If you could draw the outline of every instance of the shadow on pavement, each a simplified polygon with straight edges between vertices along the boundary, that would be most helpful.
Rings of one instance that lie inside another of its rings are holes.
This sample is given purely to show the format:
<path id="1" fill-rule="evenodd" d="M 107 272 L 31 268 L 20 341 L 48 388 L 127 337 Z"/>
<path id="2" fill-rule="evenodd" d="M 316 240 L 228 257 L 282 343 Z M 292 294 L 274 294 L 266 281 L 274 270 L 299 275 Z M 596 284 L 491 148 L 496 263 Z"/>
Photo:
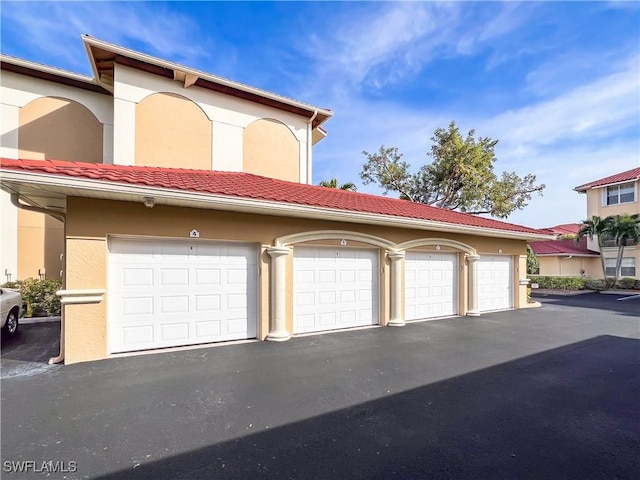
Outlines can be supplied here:
<path id="1" fill-rule="evenodd" d="M 135 467 L 96 477 L 103 479 L 139 478 L 170 479 L 226 478 L 233 479 L 348 479 L 359 478 L 374 479 L 409 478 L 432 479 L 539 479 L 543 478 L 584 479 L 636 478 L 640 467 L 640 411 L 637 407 L 640 396 L 640 340 L 613 336 L 601 336 L 445 380 L 290 424 L 262 431 L 154 461 L 143 462 Z M 221 418 L 205 417 L 201 422 L 225 421 Z"/>

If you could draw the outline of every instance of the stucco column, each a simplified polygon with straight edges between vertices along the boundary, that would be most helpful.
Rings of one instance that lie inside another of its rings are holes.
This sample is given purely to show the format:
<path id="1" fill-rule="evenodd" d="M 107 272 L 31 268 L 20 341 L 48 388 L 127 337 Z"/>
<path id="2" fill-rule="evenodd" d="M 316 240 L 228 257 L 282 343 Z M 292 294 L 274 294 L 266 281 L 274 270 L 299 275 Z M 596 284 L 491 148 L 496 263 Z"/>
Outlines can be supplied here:
<path id="1" fill-rule="evenodd" d="M 103 164 L 114 164 L 114 127 L 112 124 L 108 124 L 104 123 L 103 126 Z"/>
<path id="2" fill-rule="evenodd" d="M 270 289 L 271 306 L 270 331 L 265 340 L 280 342 L 288 340 L 290 335 L 286 328 L 286 257 L 290 253 L 291 249 L 287 247 L 268 247 L 267 252 L 272 258 L 271 268 L 272 272 L 271 276 Z"/>
<path id="3" fill-rule="evenodd" d="M 120 98 L 114 94 L 114 114 L 113 143 L 113 164 L 126 165 L 135 165 L 135 149 L 136 137 L 135 133 L 136 121 L 136 103 Z M 116 83 L 116 95 L 119 87 Z"/>
<path id="4" fill-rule="evenodd" d="M 3 103 L 0 112 L 0 134 L 3 142 L 0 145 L 0 154 L 3 158 L 18 159 L 19 157 L 19 131 L 20 123 L 19 119 L 20 107 L 13 105 Z"/>
<path id="5" fill-rule="evenodd" d="M 469 316 L 480 316 L 478 305 L 478 265 L 479 255 L 467 255 L 468 269 L 468 307 L 466 315 Z"/>
<path id="6" fill-rule="evenodd" d="M 388 324 L 390 326 L 405 326 L 405 321 L 402 315 L 402 284 L 402 261 L 405 257 L 405 251 L 392 251 L 387 253 L 387 255 L 391 263 L 391 276 L 390 280 L 391 284 L 390 293 L 390 318 Z"/>

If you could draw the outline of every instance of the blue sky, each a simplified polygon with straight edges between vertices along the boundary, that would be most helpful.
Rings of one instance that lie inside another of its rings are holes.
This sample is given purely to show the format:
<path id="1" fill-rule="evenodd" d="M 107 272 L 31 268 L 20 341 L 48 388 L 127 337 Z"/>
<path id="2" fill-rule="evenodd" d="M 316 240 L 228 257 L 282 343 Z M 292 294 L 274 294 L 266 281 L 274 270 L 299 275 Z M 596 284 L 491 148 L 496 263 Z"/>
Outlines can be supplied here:
<path id="1" fill-rule="evenodd" d="M 89 75 L 91 71 L 80 38 L 82 33 L 333 110 L 336 115 L 324 125 L 330 135 L 314 148 L 314 183 L 333 177 L 358 184 L 361 191 L 379 193 L 375 186 L 361 186 L 359 173 L 365 160 L 362 150 L 375 151 L 382 145 L 398 147 L 415 170 L 426 161 L 433 131 L 455 120 L 464 132 L 475 128 L 477 135 L 498 139 L 496 172 L 534 173 L 547 187 L 543 197 L 534 197 L 526 209 L 512 214 L 508 221 L 538 227 L 579 221 L 586 216 L 586 198 L 571 189 L 579 184 L 640 165 L 640 2 L 449 3 L 281 2 L 160 2 L 70 3 L 1 2 L 1 52 Z"/>

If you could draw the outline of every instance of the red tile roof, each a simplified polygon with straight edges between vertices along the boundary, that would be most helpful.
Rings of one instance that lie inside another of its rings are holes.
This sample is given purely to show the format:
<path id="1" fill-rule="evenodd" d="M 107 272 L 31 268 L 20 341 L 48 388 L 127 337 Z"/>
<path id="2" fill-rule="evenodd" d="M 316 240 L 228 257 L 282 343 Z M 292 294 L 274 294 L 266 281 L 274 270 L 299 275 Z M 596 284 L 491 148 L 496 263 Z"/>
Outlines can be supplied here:
<path id="1" fill-rule="evenodd" d="M 82 163 L 78 162 L 0 159 L 0 169 L 6 171 L 17 171 L 61 177 L 70 177 L 114 183 L 235 197 L 364 213 L 376 214 L 431 221 L 503 231 L 531 234 L 546 234 L 540 230 L 487 218 L 393 198 L 278 180 L 246 173 L 116 165 Z"/>
<path id="2" fill-rule="evenodd" d="M 574 239 L 540 241 L 534 241 L 529 243 L 530 247 L 536 255 L 581 255 L 598 256 L 598 253 L 587 249 L 587 241 L 586 237 L 583 237 L 576 246 L 576 244 Z"/>
<path id="3" fill-rule="evenodd" d="M 574 188 L 578 192 L 586 191 L 588 189 L 622 182 L 638 180 L 640 177 L 640 167 L 623 172 L 617 174 L 587 183 Z"/>
<path id="4" fill-rule="evenodd" d="M 574 223 L 569 224 L 562 224 L 551 227 L 540 229 L 546 231 L 552 234 L 565 235 L 576 235 L 580 229 L 581 225 Z"/>

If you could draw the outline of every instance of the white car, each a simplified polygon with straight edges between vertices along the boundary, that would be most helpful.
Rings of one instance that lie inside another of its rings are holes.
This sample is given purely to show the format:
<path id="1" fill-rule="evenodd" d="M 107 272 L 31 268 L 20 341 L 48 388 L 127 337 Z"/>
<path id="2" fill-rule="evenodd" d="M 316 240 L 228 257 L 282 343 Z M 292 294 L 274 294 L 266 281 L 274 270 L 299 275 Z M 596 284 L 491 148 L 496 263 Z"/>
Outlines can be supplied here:
<path id="1" fill-rule="evenodd" d="M 0 328 L 2 328 L 2 335 L 10 337 L 15 336 L 18 330 L 18 325 L 22 304 L 22 298 L 20 292 L 6 288 L 0 288 Z"/>

